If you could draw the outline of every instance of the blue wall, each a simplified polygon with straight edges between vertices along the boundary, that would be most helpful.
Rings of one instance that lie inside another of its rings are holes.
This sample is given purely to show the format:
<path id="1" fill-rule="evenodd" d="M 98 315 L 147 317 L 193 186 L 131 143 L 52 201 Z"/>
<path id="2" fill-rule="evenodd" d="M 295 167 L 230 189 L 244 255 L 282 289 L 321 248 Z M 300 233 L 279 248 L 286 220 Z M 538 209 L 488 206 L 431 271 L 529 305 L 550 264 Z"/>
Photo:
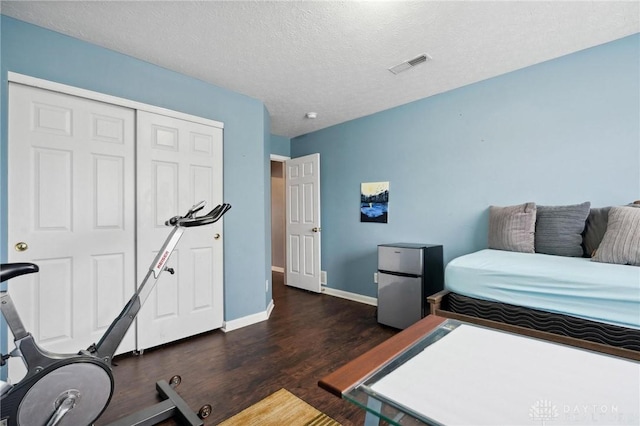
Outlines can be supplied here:
<path id="1" fill-rule="evenodd" d="M 282 136 L 275 135 L 271 134 L 271 154 L 282 155 L 280 156 L 290 157 L 291 153 L 291 142 L 289 138 Z"/>
<path id="2" fill-rule="evenodd" d="M 262 102 L 169 70 L 69 37 L 1 15 L 1 66 L 0 213 L 0 259 L 6 262 L 7 196 L 7 72 L 11 71 L 166 108 L 224 122 L 224 199 L 233 206 L 224 219 L 224 231 L 225 321 L 265 311 L 265 279 L 270 279 L 270 258 L 264 250 L 271 245 L 267 235 L 270 229 L 269 206 L 270 179 L 266 178 L 269 174 L 269 118 Z"/>
<path id="3" fill-rule="evenodd" d="M 640 198 L 640 34 L 632 36 L 389 110 L 292 139 L 290 156 L 295 157 L 317 152 L 321 155 L 322 269 L 327 271 L 329 287 L 370 296 L 377 296 L 372 274 L 376 271 L 376 246 L 381 243 L 402 242 L 436 243 L 444 245 L 445 261 L 487 247 L 488 206 L 517 204 L 530 201 L 549 206 L 591 201 L 593 206 L 624 204 Z M 360 182 L 390 181 L 389 224 L 359 223 L 359 200 Z"/>
<path id="4" fill-rule="evenodd" d="M 515 204 L 531 200 L 543 204 L 567 204 L 591 200 L 594 206 L 621 204 L 640 198 L 639 62 L 640 36 L 636 35 L 294 139 L 268 134 L 269 117 L 261 101 L 87 43 L 3 16 L 1 20 L 0 163 L 0 260 L 6 260 L 7 71 L 12 71 L 225 122 L 224 171 L 225 200 L 234 206 L 225 219 L 225 320 L 232 320 L 263 311 L 271 297 L 263 283 L 270 278 L 269 161 L 270 153 L 294 157 L 316 152 L 321 153 L 323 250 L 322 269 L 327 271 L 330 287 L 371 296 L 376 293 L 372 275 L 376 268 L 376 244 L 397 241 L 443 243 L 447 260 L 486 246 L 487 206 Z M 369 181 L 390 181 L 390 223 L 385 225 L 359 223 L 359 183 Z"/>

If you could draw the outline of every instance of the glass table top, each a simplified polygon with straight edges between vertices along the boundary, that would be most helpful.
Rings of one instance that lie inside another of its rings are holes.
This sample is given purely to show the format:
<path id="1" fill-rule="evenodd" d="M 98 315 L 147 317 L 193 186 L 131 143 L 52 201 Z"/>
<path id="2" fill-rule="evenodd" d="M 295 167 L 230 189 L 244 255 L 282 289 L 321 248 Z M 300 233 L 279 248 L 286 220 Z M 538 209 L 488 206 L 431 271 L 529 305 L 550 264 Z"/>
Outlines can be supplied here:
<path id="1" fill-rule="evenodd" d="M 373 371 L 362 380 L 342 394 L 344 398 L 393 425 L 432 425 L 455 424 L 493 425 L 497 423 L 542 425 L 553 419 L 554 426 L 565 424 L 638 424 L 640 417 L 640 362 L 539 339 L 450 319 L 447 319 L 390 360 Z"/>
<path id="2" fill-rule="evenodd" d="M 379 417 L 393 425 L 435 425 L 439 424 L 434 420 L 415 412 L 401 403 L 377 392 L 373 387 L 378 382 L 421 352 L 427 347 L 444 337 L 461 324 L 459 321 L 448 319 L 392 360 L 375 371 L 367 378 L 347 392 L 343 394 L 344 398 Z"/>

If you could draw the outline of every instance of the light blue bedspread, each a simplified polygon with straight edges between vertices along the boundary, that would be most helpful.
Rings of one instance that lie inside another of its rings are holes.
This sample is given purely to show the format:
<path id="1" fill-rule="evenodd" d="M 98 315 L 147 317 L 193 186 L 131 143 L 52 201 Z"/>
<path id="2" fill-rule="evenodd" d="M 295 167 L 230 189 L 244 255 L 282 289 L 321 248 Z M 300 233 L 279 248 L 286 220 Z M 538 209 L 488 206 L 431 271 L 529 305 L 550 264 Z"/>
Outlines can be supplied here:
<path id="1" fill-rule="evenodd" d="M 449 290 L 462 295 L 485 300 L 502 302 L 631 328 L 640 329 L 640 267 L 593 262 L 588 259 L 540 254 L 522 253 L 487 249 L 453 259 L 447 266 L 445 272 L 445 287 Z"/>

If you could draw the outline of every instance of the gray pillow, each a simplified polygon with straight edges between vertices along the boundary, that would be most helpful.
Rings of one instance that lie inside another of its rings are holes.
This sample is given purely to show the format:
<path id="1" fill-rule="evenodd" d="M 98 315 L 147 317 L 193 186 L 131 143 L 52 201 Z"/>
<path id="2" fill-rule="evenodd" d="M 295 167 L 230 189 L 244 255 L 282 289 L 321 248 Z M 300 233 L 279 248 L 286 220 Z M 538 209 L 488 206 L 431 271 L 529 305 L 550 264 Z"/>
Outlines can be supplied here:
<path id="1" fill-rule="evenodd" d="M 535 252 L 540 253 L 564 256 L 579 257 L 583 257 L 582 238 L 582 234 L 584 230 L 586 221 L 590 211 L 590 202 L 585 202 L 581 204 L 561 206 L 538 206 L 535 230 Z"/>
<path id="2" fill-rule="evenodd" d="M 536 205 L 532 202 L 524 204 L 506 207 L 490 206 L 489 213 L 489 226 L 488 245 L 490 249 L 495 249 L 519 252 L 534 253 L 534 238 L 536 215 Z"/>
<path id="3" fill-rule="evenodd" d="M 608 218 L 608 214 L 611 207 L 604 207 L 600 208 L 592 208 L 587 219 L 584 232 L 583 233 L 583 239 L 584 257 L 592 257 L 600 244 L 607 228 Z M 640 208 L 640 201 L 636 201 L 626 206 Z"/>
<path id="4" fill-rule="evenodd" d="M 611 207 L 604 207 L 600 208 L 593 208 L 591 209 L 585 225 L 585 229 L 583 233 L 583 239 L 584 253 L 586 257 L 592 257 L 600 244 L 607 228 L 608 216 Z"/>
<path id="5" fill-rule="evenodd" d="M 640 209 L 626 206 L 621 207 L 612 207 L 609 213 L 609 217 L 606 232 L 592 260 L 599 262 L 631 265 L 640 266 Z"/>

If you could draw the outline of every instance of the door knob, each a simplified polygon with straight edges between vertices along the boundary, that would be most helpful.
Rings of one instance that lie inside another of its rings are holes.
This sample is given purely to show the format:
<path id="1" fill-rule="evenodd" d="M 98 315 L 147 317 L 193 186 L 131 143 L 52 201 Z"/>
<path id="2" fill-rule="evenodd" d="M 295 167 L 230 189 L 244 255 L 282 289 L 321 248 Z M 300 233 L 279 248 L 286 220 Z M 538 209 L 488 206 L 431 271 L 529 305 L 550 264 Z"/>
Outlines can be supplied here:
<path id="1" fill-rule="evenodd" d="M 19 242 L 15 244 L 15 250 L 19 252 L 22 252 L 27 250 L 28 248 L 28 244 L 24 242 Z"/>
<path id="2" fill-rule="evenodd" d="M 314 227 L 313 229 L 312 227 L 312 232 L 320 232 L 321 230 L 321 228 L 319 227 Z"/>
<path id="3" fill-rule="evenodd" d="M 214 239 L 217 240 L 222 236 L 218 233 L 217 232 L 214 236 Z"/>

